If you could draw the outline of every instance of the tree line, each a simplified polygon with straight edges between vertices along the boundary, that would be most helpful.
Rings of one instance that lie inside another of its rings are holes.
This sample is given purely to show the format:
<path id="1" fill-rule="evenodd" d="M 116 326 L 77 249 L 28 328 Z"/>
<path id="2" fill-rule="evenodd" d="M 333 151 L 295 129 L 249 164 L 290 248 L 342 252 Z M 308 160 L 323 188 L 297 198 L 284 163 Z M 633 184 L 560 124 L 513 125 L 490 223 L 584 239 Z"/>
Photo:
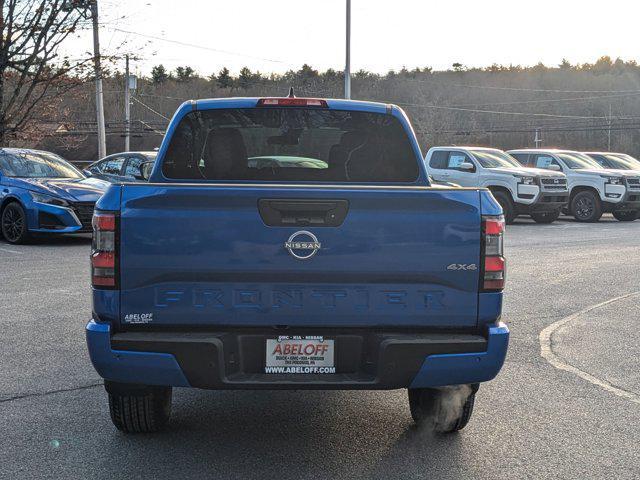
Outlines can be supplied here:
<path id="1" fill-rule="evenodd" d="M 224 67 L 206 77 L 201 77 L 191 66 L 178 66 L 172 71 L 168 70 L 162 63 L 151 68 L 150 81 L 155 85 L 162 84 L 170 80 L 181 82 L 186 82 L 198 79 L 204 79 L 215 84 L 218 88 L 229 88 L 233 87 L 248 88 L 256 83 L 301 78 L 305 79 L 322 78 L 332 80 L 343 77 L 343 72 L 329 69 L 324 72 L 320 72 L 307 64 L 303 64 L 299 71 L 291 70 L 283 74 L 273 73 L 266 75 L 258 71 L 254 72 L 247 66 L 241 68 L 237 76 L 233 76 L 228 68 Z M 508 72 L 513 73 L 524 72 L 539 73 L 553 70 L 587 72 L 598 74 L 616 73 L 620 74 L 631 71 L 637 71 L 640 67 L 635 60 L 625 61 L 619 58 L 614 60 L 608 56 L 603 56 L 593 63 L 572 64 L 569 60 L 563 59 L 557 67 L 548 67 L 541 63 L 531 66 L 493 64 L 487 67 L 468 67 L 461 63 L 455 61 L 446 72 L 482 72 L 493 73 Z M 431 67 L 416 67 L 410 70 L 404 67 L 398 71 L 390 70 L 385 74 L 372 73 L 363 69 L 357 71 L 352 75 L 357 79 L 388 79 L 397 76 L 417 76 L 435 73 Z"/>
<path id="2" fill-rule="evenodd" d="M 468 68 L 456 62 L 447 70 L 437 71 L 428 67 L 406 68 L 382 74 L 361 70 L 352 74 L 352 98 L 399 104 L 409 115 L 423 149 L 440 144 L 471 144 L 506 148 L 533 147 L 537 129 L 540 145 L 580 149 L 617 150 L 640 155 L 640 80 L 640 67 L 636 62 L 602 57 L 594 62 L 576 65 L 566 61 L 554 66 L 536 65 L 528 67 L 509 65 L 493 65 L 483 68 Z M 286 96 L 292 85 L 298 96 L 342 98 L 344 85 L 343 73 L 332 69 L 321 72 L 309 65 L 280 74 L 264 74 L 245 67 L 235 74 L 223 67 L 207 77 L 187 65 L 170 70 L 157 64 L 148 78 L 139 78 L 132 106 L 133 132 L 132 149 L 149 149 L 159 146 L 168 119 L 182 102 L 189 99 L 240 96 Z M 95 109 L 92 84 L 86 84 L 61 100 L 48 128 L 39 128 L 40 138 L 27 139 L 30 143 L 53 149 L 73 159 L 92 159 L 95 155 Z M 123 144 L 124 79 L 121 73 L 115 72 L 105 78 L 105 104 L 109 152 L 120 151 Z"/>

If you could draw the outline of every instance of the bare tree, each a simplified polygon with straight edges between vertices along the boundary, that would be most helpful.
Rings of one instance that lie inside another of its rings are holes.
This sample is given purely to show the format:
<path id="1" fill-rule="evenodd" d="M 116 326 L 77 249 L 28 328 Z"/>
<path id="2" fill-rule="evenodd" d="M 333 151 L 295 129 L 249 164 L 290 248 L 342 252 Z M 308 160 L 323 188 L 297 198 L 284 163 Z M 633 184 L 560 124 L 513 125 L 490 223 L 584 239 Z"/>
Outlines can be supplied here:
<path id="1" fill-rule="evenodd" d="M 87 72 L 84 67 L 89 65 L 91 57 L 80 59 L 71 59 L 61 54 L 61 44 L 83 26 L 91 0 L 0 0 L 0 146 L 6 141 L 8 135 L 12 135 L 32 129 L 29 124 L 37 113 L 47 114 L 48 107 L 70 90 L 81 84 Z"/>

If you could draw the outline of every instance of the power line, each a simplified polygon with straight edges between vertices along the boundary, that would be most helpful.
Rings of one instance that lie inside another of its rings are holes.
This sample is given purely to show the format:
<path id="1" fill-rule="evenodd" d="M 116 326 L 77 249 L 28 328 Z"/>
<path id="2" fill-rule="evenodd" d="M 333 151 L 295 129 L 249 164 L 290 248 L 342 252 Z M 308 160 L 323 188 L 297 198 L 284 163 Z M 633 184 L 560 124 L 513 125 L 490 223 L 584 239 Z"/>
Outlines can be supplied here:
<path id="1" fill-rule="evenodd" d="M 609 94 L 632 93 L 640 93 L 640 89 L 626 90 L 576 90 L 554 89 L 544 89 L 520 87 L 507 87 L 483 85 L 461 84 L 447 84 L 452 87 L 476 89 L 511 91 L 541 93 L 599 93 Z M 405 81 L 414 82 L 425 84 L 433 84 L 433 80 L 425 80 L 414 78 L 404 78 Z M 441 75 L 451 72 L 434 72 L 433 75 Z"/>
<path id="2" fill-rule="evenodd" d="M 399 105 L 417 108 L 427 108 L 457 111 L 463 111 L 477 113 L 521 116 L 535 116 L 555 118 L 593 119 L 600 119 L 606 117 L 592 116 L 559 115 L 557 114 L 540 113 L 518 112 L 498 111 L 492 110 L 474 109 L 459 107 L 438 105 L 403 103 L 396 103 Z"/>
<path id="3" fill-rule="evenodd" d="M 131 97 L 131 99 L 146 108 L 153 113 L 168 121 L 171 119 L 167 117 L 146 104 L 139 100 L 135 97 Z"/>
<path id="4" fill-rule="evenodd" d="M 149 124 L 141 120 L 138 121 L 142 124 L 142 125 L 146 127 L 152 132 L 161 136 L 164 136 L 165 131 L 161 131 L 157 130 L 154 128 Z"/>
<path id="5" fill-rule="evenodd" d="M 140 93 L 136 95 L 138 96 L 145 97 L 158 98 L 169 99 L 183 101 L 189 100 L 189 98 L 185 97 L 178 97 L 162 95 L 152 94 L 144 94 Z"/>
<path id="6" fill-rule="evenodd" d="M 225 50 L 217 49 L 210 47 L 161 37 L 123 29 L 115 27 L 106 26 L 106 28 L 117 32 L 130 34 L 146 38 L 162 41 L 192 48 L 196 48 L 213 52 L 236 56 L 254 59 L 255 60 L 260 60 L 268 62 L 277 63 L 288 65 L 293 65 L 293 64 L 277 59 L 273 59 L 267 58 Z"/>
<path id="7" fill-rule="evenodd" d="M 534 92 L 559 93 L 640 93 L 639 89 L 631 90 L 573 90 L 551 89 L 540 89 L 517 87 L 509 87 L 489 86 L 479 85 L 457 84 L 451 84 L 451 86 L 463 88 L 470 88 L 494 90 L 504 90 L 513 91 Z"/>
<path id="8" fill-rule="evenodd" d="M 496 106 L 503 105 L 529 104 L 536 103 L 547 103 L 566 102 L 590 100 L 602 99 L 619 98 L 640 95 L 640 91 L 636 92 L 623 94 L 607 95 L 597 96 L 577 97 L 554 99 L 548 99 L 528 100 L 520 101 L 500 102 L 496 102 L 472 104 L 457 104 L 453 106 L 460 106 L 464 107 L 471 106 L 487 106 L 492 105 Z"/>
<path id="9" fill-rule="evenodd" d="M 509 128 L 477 128 L 467 129 L 461 128 L 453 130 L 434 130 L 430 131 L 422 130 L 418 130 L 419 133 L 426 134 L 466 134 L 489 133 L 530 133 L 537 130 L 549 133 L 558 132 L 604 132 L 609 130 L 609 124 L 603 124 L 601 125 L 551 128 L 536 127 L 507 129 Z M 640 129 L 640 123 L 631 123 L 611 127 L 611 131 L 627 131 Z"/>

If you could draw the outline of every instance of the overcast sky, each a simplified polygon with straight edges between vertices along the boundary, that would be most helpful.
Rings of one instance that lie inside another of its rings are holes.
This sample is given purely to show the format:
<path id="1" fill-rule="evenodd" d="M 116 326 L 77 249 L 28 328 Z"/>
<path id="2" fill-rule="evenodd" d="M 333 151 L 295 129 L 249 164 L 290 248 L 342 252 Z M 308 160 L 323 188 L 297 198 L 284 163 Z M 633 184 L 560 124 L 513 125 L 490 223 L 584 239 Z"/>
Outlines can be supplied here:
<path id="1" fill-rule="evenodd" d="M 458 0 L 440 1 L 418 0 L 352 0 L 352 71 L 363 69 L 383 73 L 391 69 L 431 66 L 435 69 L 447 69 L 456 61 L 468 66 L 486 66 L 493 63 L 530 65 L 542 62 L 548 65 L 558 64 L 564 56 L 573 63 L 591 62 L 603 55 L 640 60 L 640 42 L 638 36 L 638 8 L 633 1 L 549 0 L 522 2 L 515 0 Z M 180 65 L 190 65 L 203 75 L 209 75 L 225 66 L 236 74 L 243 65 L 262 72 L 283 72 L 308 63 L 319 70 L 344 68 L 345 0 L 100 0 L 101 41 L 104 53 L 132 53 L 142 58 L 133 67 L 140 74 L 148 74 L 152 66 L 161 63 L 170 69 Z M 75 54 L 91 50 L 91 38 L 88 32 L 76 39 L 70 48 Z M 141 36 L 162 38 L 208 48 L 199 48 Z M 140 35 L 120 32 L 114 29 L 131 31 Z"/>

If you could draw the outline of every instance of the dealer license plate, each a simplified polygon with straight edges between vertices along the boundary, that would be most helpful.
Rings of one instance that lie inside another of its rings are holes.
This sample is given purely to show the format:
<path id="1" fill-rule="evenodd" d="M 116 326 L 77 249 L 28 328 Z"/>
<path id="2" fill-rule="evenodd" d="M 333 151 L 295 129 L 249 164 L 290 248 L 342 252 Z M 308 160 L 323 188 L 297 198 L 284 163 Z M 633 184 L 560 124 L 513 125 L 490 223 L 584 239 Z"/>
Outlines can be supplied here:
<path id="1" fill-rule="evenodd" d="M 281 337 L 266 340 L 266 356 L 265 373 L 270 374 L 335 374 L 334 353 L 334 340 L 329 340 L 319 336 L 279 336 Z"/>

